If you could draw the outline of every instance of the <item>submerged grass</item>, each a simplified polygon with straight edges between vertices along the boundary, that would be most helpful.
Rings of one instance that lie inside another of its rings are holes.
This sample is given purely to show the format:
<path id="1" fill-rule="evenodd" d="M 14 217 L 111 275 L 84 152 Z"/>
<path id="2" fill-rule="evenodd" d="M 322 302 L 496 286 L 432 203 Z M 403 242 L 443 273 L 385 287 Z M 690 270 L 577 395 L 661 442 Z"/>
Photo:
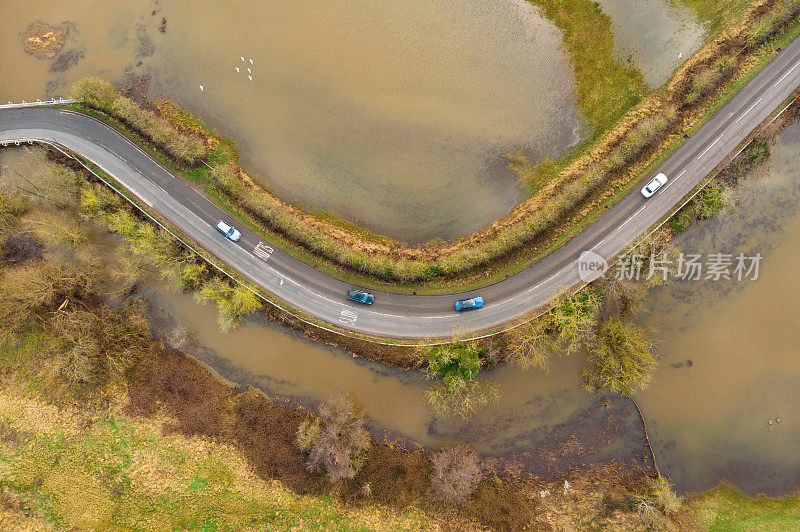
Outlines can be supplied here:
<path id="1" fill-rule="evenodd" d="M 601 9 L 599 4 L 590 0 L 528 0 L 532 3 L 541 7 L 546 17 L 553 21 L 563 32 L 564 43 L 569 53 L 570 61 L 574 68 L 577 88 L 578 103 L 592 130 L 592 136 L 598 136 L 617 125 L 621 117 L 631 108 L 640 101 L 646 90 L 641 72 L 632 64 L 623 61 L 616 55 L 612 20 Z"/>
<path id="2" fill-rule="evenodd" d="M 700 21 L 707 25 L 710 31 L 715 33 L 722 30 L 734 19 L 741 15 L 752 2 L 752 0 L 672 0 L 672 3 L 685 6 L 691 9 Z"/>

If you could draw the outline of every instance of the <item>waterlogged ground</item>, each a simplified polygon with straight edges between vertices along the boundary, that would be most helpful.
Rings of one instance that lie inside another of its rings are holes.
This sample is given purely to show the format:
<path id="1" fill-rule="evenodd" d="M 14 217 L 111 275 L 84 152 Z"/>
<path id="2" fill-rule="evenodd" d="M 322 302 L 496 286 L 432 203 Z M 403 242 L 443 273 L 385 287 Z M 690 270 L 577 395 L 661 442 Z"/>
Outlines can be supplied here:
<path id="1" fill-rule="evenodd" d="M 187 351 L 231 381 L 243 386 L 251 386 L 310 407 L 336 393 L 352 393 L 358 398 L 376 429 L 400 435 L 431 447 L 454 442 L 467 442 L 484 455 L 507 455 L 530 471 L 547 474 L 572 466 L 614 460 L 632 465 L 646 466 L 648 462 L 639 418 L 632 403 L 620 397 L 597 397 L 580 389 L 581 360 L 577 357 L 557 359 L 550 374 L 503 367 L 485 373 L 481 378 L 490 378 L 502 387 L 502 401 L 483 410 L 467 424 L 458 418 L 439 419 L 433 414 L 424 395 L 425 388 L 430 385 L 421 372 L 396 370 L 377 363 L 352 357 L 342 350 L 320 346 L 280 327 L 250 322 L 230 334 L 219 333 L 214 308 L 199 306 L 191 297 L 150 284 L 143 293 L 152 304 L 151 311 L 161 331 L 178 347 Z"/>
<path id="2" fill-rule="evenodd" d="M 262 176 L 282 197 L 335 212 L 361 222 L 373 230 L 410 241 L 455 237 L 479 228 L 505 213 L 524 195 L 501 155 L 522 148 L 532 160 L 555 155 L 579 139 L 580 119 L 574 107 L 572 75 L 557 29 L 525 1 L 415 2 L 325 1 L 245 2 L 182 1 L 133 5 L 120 1 L 84 2 L 35 1 L 22 4 L 4 3 L 0 9 L 5 28 L 0 43 L 0 100 L 59 94 L 81 74 L 93 73 L 119 80 L 124 72 L 152 74 L 151 95 L 168 95 L 237 140 L 248 167 Z M 64 73 L 48 72 L 49 64 L 24 54 L 17 34 L 37 18 L 52 25 L 67 20 L 74 23 L 69 45 L 85 55 Z M 165 17 L 165 33 L 159 31 Z"/>
<path id="3" fill-rule="evenodd" d="M 600 7 L 612 20 L 617 55 L 624 60 L 630 60 L 642 72 L 645 83 L 651 88 L 655 88 L 663 84 L 675 69 L 703 44 L 705 28 L 696 22 L 692 12 L 675 1 L 649 0 L 598 0 Z"/>
<path id="4" fill-rule="evenodd" d="M 659 465 L 682 490 L 702 490 L 713 486 L 723 479 L 750 493 L 784 494 L 796 490 L 800 479 L 800 394 L 797 387 L 800 380 L 800 287 L 798 280 L 800 228 L 800 124 L 795 123 L 782 133 L 768 163 L 743 186 L 738 204 L 720 217 L 693 226 L 680 237 L 681 247 L 688 253 L 761 253 L 763 257 L 757 282 L 682 282 L 654 291 L 648 321 L 660 329 L 662 361 L 651 386 L 637 398 L 645 414 Z"/>
<path id="5" fill-rule="evenodd" d="M 574 103 L 574 77 L 558 30 L 525 0 L 478 0 L 430 2 L 403 0 L 387 3 L 342 0 L 265 2 L 260 3 L 196 1 L 148 2 L 35 0 L 0 4 L 0 101 L 65 95 L 71 82 L 87 73 L 117 80 L 144 74 L 151 75 L 150 96 L 169 96 L 239 142 L 245 164 L 285 199 L 336 213 L 377 232 L 410 242 L 454 238 L 478 229 L 505 213 L 525 196 L 503 154 L 524 154 L 529 163 L 557 155 L 581 140 L 582 121 Z M 620 57 L 631 57 L 655 86 L 699 43 L 699 29 L 685 13 L 660 0 L 604 0 L 600 3 L 612 19 Z M 35 19 L 51 25 L 70 22 L 69 35 L 57 57 L 44 61 L 24 53 L 19 34 Z"/>

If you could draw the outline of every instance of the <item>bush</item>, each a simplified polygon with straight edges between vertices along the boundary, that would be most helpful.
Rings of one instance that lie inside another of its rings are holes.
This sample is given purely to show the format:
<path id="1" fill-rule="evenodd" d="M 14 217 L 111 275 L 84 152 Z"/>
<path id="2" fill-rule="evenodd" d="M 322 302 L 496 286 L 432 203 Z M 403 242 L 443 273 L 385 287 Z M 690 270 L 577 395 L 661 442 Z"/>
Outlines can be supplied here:
<path id="1" fill-rule="evenodd" d="M 428 371 L 430 377 L 441 376 L 444 384 L 449 390 L 453 391 L 459 388 L 463 382 L 474 378 L 479 372 L 481 365 L 481 358 L 486 352 L 485 348 L 473 342 L 468 343 L 459 341 L 448 344 L 440 345 L 431 347 L 428 353 L 429 364 Z"/>
<path id="2" fill-rule="evenodd" d="M 595 333 L 601 304 L 600 292 L 595 289 L 587 289 L 569 296 L 562 296 L 554 305 L 548 317 L 550 325 L 555 331 L 555 339 L 556 345 L 568 354 L 575 352 L 579 347 L 592 339 Z"/>
<path id="3" fill-rule="evenodd" d="M 318 411 L 320 419 L 313 422 L 304 422 L 298 429 L 296 440 L 298 447 L 308 452 L 306 467 L 311 472 L 325 472 L 329 481 L 333 483 L 354 477 L 365 461 L 371 442 L 371 437 L 365 428 L 362 412 L 353 399 L 345 394 L 339 394 L 320 404 Z"/>
<path id="4" fill-rule="evenodd" d="M 97 386 L 119 379 L 146 353 L 150 345 L 151 337 L 147 323 L 136 305 L 128 305 L 114 308 L 102 306 L 89 311 L 74 309 L 66 311 L 62 310 L 55 313 L 50 321 L 53 329 L 52 352 L 57 359 L 55 363 L 59 373 L 74 387 Z"/>
<path id="5" fill-rule="evenodd" d="M 298 428 L 296 434 L 295 442 L 298 448 L 302 451 L 308 451 L 319 435 L 321 428 L 321 422 L 317 417 L 313 422 L 308 420 L 302 422 Z"/>
<path id="6" fill-rule="evenodd" d="M 7 339 L 26 325 L 33 317 L 41 312 L 52 311 L 65 302 L 82 299 L 94 293 L 99 283 L 98 271 L 89 271 L 65 265 L 56 265 L 45 262 L 4 271 L 0 277 L 0 341 Z"/>
<path id="7" fill-rule="evenodd" d="M 463 445 L 443 449 L 432 457 L 433 470 L 431 476 L 431 485 L 436 497 L 450 504 L 460 505 L 469 498 L 478 486 L 482 476 L 479 456 L 475 451 Z"/>
<path id="8" fill-rule="evenodd" d="M 205 284 L 195 294 L 195 298 L 200 302 L 205 303 L 210 302 L 216 304 L 218 311 L 218 322 L 221 329 L 225 332 L 232 330 L 244 316 L 260 308 L 262 302 L 254 293 L 244 286 L 237 284 L 233 286 L 228 282 L 216 279 Z"/>
<path id="9" fill-rule="evenodd" d="M 436 415 L 446 417 L 455 414 L 466 420 L 476 413 L 482 408 L 499 400 L 500 396 L 499 386 L 488 380 L 479 381 L 475 380 L 461 381 L 457 388 L 450 388 L 441 381 L 435 383 L 425 390 L 425 394 Z"/>
<path id="10" fill-rule="evenodd" d="M 426 390 L 425 394 L 437 415 L 446 416 L 455 413 L 466 419 L 488 403 L 495 402 L 499 397 L 499 388 L 489 381 L 479 382 L 474 380 L 480 370 L 482 359 L 486 354 L 486 348 L 474 342 L 465 342 L 457 340 L 452 343 L 430 347 L 428 351 L 428 378 L 435 379 L 441 376 L 440 380 Z"/>
<path id="11" fill-rule="evenodd" d="M 654 351 L 654 344 L 645 328 L 637 324 L 626 322 L 614 316 L 604 323 L 599 336 L 592 347 L 589 357 L 589 367 L 583 371 L 584 385 L 587 389 L 600 393 L 609 391 L 629 396 L 636 390 L 645 388 L 651 379 L 657 363 Z"/>
<path id="12" fill-rule="evenodd" d="M 190 166 L 196 166 L 206 155 L 206 147 L 204 141 L 196 135 L 185 134 L 178 130 L 174 124 L 154 112 L 142 108 L 134 102 L 118 93 L 111 84 L 104 80 L 92 77 L 85 77 L 75 82 L 72 88 L 72 98 L 87 106 L 103 112 L 117 119 L 151 141 L 173 158 Z"/>

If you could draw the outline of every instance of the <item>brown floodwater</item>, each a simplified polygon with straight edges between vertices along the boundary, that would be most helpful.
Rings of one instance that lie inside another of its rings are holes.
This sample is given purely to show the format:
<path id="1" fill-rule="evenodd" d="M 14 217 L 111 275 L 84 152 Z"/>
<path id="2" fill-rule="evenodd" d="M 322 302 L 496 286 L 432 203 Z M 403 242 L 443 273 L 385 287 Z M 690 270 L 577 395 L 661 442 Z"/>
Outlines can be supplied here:
<path id="1" fill-rule="evenodd" d="M 29 99 L 65 93 L 73 80 L 88 73 L 119 80 L 125 72 L 152 75 L 151 96 L 167 95 L 237 140 L 247 165 L 284 198 L 325 209 L 362 223 L 374 231 L 412 242 L 460 236 L 483 226 L 503 214 L 524 196 L 501 156 L 509 150 L 523 150 L 531 161 L 556 154 L 579 140 L 580 119 L 574 105 L 573 76 L 556 27 L 524 0 L 453 0 L 437 2 L 344 0 L 261 2 L 172 1 L 131 3 L 119 0 L 2 2 L 0 14 L 5 29 L 0 36 L 0 101 Z M 52 64 L 24 54 L 18 35 L 32 20 L 55 24 L 69 20 L 74 27 L 64 51 L 74 49 L 84 56 L 64 72 L 47 72 Z"/>
<path id="2" fill-rule="evenodd" d="M 581 119 L 575 108 L 573 75 L 557 28 L 526 0 L 444 0 L 440 2 L 343 0 L 220 3 L 209 0 L 156 2 L 30 0 L 0 4 L 0 102 L 66 95 L 73 80 L 90 73 L 116 81 L 143 74 L 151 76 L 150 96 L 168 96 L 238 142 L 246 166 L 282 197 L 310 208 L 321 208 L 361 224 L 374 231 L 410 242 L 455 238 L 487 225 L 527 195 L 506 165 L 505 153 L 524 153 L 530 163 L 557 155 L 581 140 Z M 600 3 L 612 18 L 619 56 L 632 58 L 653 87 L 662 82 L 673 68 L 699 44 L 701 32 L 685 12 L 662 0 L 604 0 Z M 52 25 L 70 21 L 70 34 L 59 58 L 44 62 L 24 53 L 19 34 L 35 19 Z"/>
<path id="3" fill-rule="evenodd" d="M 725 480 L 750 493 L 782 494 L 795 490 L 800 483 L 800 285 L 797 274 L 800 253 L 800 124 L 795 123 L 781 134 L 768 163 L 743 183 L 737 204 L 717 218 L 693 225 L 679 240 L 686 253 L 763 254 L 758 280 L 739 282 L 678 282 L 654 291 L 647 321 L 660 329 L 662 361 L 651 386 L 636 397 L 645 414 L 659 465 L 682 490 L 703 490 Z"/>
<path id="4" fill-rule="evenodd" d="M 532 471 L 547 474 L 564 466 L 615 460 L 633 465 L 647 465 L 639 419 L 631 402 L 619 397 L 597 397 L 582 390 L 579 384 L 581 364 L 579 357 L 557 359 L 551 372 L 521 371 L 515 368 L 501 367 L 484 373 L 480 378 L 489 378 L 501 386 L 502 402 L 486 408 L 466 423 L 457 418 L 436 418 L 423 393 L 429 383 L 422 372 L 397 370 L 377 363 L 351 356 L 343 350 L 319 345 L 281 327 L 251 320 L 229 334 L 220 334 L 214 308 L 196 304 L 191 296 L 166 289 L 156 284 L 147 284 L 142 293 L 151 303 L 151 312 L 158 329 L 178 347 L 193 355 L 233 383 L 253 387 L 309 407 L 336 393 L 351 393 L 360 401 L 374 426 L 431 447 L 457 441 L 468 443 L 485 455 L 509 455 L 529 465 Z"/>

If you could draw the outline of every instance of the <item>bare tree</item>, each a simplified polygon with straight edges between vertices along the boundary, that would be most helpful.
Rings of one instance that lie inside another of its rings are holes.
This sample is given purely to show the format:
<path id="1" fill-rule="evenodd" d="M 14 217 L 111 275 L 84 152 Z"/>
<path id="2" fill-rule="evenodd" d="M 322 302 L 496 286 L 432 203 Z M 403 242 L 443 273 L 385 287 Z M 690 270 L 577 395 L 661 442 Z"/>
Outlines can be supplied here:
<path id="1" fill-rule="evenodd" d="M 432 457 L 433 469 L 431 480 L 431 485 L 436 496 L 440 499 L 451 504 L 462 504 L 471 496 L 480 482 L 482 475 L 479 456 L 475 451 L 464 445 L 446 448 Z"/>
<path id="2" fill-rule="evenodd" d="M 364 419 L 360 409 L 352 398 L 344 394 L 339 394 L 328 399 L 319 406 L 318 412 L 320 421 L 302 424 L 298 430 L 297 441 L 300 448 L 308 451 L 306 465 L 308 470 L 312 472 L 325 471 L 331 483 L 353 478 L 363 464 L 372 439 L 364 426 Z"/>

